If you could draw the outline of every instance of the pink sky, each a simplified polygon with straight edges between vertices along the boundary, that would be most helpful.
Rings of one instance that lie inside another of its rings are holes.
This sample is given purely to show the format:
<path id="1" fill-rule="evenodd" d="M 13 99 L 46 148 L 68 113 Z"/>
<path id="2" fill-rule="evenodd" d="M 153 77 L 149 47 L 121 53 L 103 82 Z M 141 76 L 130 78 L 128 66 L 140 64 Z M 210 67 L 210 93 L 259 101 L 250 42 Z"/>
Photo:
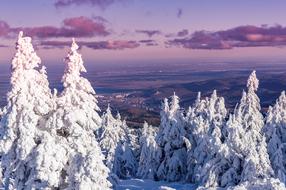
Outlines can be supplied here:
<path id="1" fill-rule="evenodd" d="M 106 1 L 96 0 L 55 0 L 51 1 L 37 0 L 24 1 L 16 0 L 2 2 L 0 8 L 1 13 L 0 22 L 0 63 L 9 62 L 14 53 L 14 49 L 17 33 L 21 30 L 33 37 L 33 42 L 43 60 L 47 62 L 60 62 L 66 54 L 72 37 L 75 37 L 82 48 L 81 50 L 85 60 L 91 62 L 125 60 L 133 61 L 144 60 L 218 60 L 244 59 L 271 60 L 283 60 L 285 55 L 286 35 L 286 14 L 283 8 L 286 2 L 281 0 L 275 2 L 255 0 L 250 2 L 246 0 L 237 2 L 224 0 L 220 1 L 195 1 L 183 0 L 179 1 L 149 0 L 144 1 L 134 0 L 110 0 Z"/>

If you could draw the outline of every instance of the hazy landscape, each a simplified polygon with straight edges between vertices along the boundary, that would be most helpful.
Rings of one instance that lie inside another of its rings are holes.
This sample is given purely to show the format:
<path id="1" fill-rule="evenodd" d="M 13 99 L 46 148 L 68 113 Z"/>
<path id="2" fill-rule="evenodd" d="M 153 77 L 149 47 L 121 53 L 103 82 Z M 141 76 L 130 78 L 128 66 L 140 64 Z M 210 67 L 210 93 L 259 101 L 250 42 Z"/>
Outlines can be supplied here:
<path id="1" fill-rule="evenodd" d="M 269 64 L 250 62 L 199 62 L 191 61 L 171 63 L 162 61 L 154 63 L 147 62 L 139 63 L 111 64 L 106 64 L 87 63 L 86 66 L 88 71 L 85 75 L 91 82 L 99 97 L 98 99 L 100 107 L 104 110 L 109 103 L 112 108 L 114 113 L 119 112 L 127 119 L 129 125 L 134 127 L 141 126 L 144 121 L 158 126 L 160 121 L 159 115 L 161 102 L 164 98 L 172 95 L 175 91 L 181 99 L 181 106 L 187 109 L 195 100 L 198 92 L 201 92 L 203 97 L 209 96 L 215 88 L 219 95 L 224 97 L 227 108 L 231 111 L 239 101 L 248 76 L 253 69 L 257 69 L 257 75 L 260 81 L 260 87 L 258 91 L 258 95 L 261 100 L 262 111 L 265 113 L 269 105 L 273 104 L 280 94 L 280 92 L 286 89 L 286 65 L 282 63 Z M 60 92 L 62 89 L 61 78 L 64 71 L 64 64 L 47 64 L 47 70 L 51 89 L 55 88 Z M 0 64 L 0 75 L 1 79 L 0 83 L 1 106 L 6 105 L 6 93 L 9 87 L 9 64 Z"/>

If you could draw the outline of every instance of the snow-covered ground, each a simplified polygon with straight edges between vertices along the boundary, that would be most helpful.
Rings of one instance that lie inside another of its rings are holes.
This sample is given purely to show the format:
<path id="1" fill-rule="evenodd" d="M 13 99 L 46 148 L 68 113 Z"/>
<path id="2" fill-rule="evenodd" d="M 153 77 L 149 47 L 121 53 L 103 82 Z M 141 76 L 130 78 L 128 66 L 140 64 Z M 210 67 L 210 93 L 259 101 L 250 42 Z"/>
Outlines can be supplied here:
<path id="1" fill-rule="evenodd" d="M 197 186 L 191 184 L 175 183 L 171 183 L 163 181 L 141 180 L 143 179 L 130 179 L 128 180 L 120 180 L 119 184 L 117 185 L 115 189 L 118 190 L 191 190 L 196 189 Z"/>

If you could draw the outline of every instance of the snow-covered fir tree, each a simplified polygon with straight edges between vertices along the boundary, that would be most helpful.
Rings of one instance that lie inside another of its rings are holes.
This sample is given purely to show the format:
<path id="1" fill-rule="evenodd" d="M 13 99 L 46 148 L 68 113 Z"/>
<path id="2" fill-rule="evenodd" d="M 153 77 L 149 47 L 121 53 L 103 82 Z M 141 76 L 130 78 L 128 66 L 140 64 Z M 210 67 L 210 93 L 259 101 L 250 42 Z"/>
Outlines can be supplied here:
<path id="1" fill-rule="evenodd" d="M 137 172 L 137 176 L 140 178 L 147 179 L 151 179 L 153 180 L 157 178 L 156 174 L 156 170 L 160 164 L 160 159 L 162 155 L 161 153 L 161 149 L 159 148 L 155 139 L 157 132 L 156 128 L 150 125 L 149 126 L 147 122 L 144 122 L 142 134 L 140 138 L 140 144 L 141 150 L 139 163 L 139 167 Z"/>
<path id="2" fill-rule="evenodd" d="M 267 147 L 271 163 L 276 177 L 280 179 L 281 181 L 285 183 L 286 181 L 286 98 L 285 91 L 283 91 L 273 107 L 270 107 L 267 114 L 266 119 L 266 124 L 264 130 L 266 136 L 268 147 Z"/>
<path id="3" fill-rule="evenodd" d="M 160 165 L 157 171 L 157 175 L 158 179 L 170 181 L 177 181 L 184 180 L 187 170 L 187 147 L 189 143 L 187 138 L 185 137 L 186 135 L 185 123 L 183 113 L 179 105 L 179 97 L 174 93 L 171 99 L 170 104 L 166 98 L 162 104 L 161 117 L 161 122 L 156 140 L 158 144 L 162 151 L 162 157 L 160 161 Z"/>
<path id="4" fill-rule="evenodd" d="M 217 186 L 219 182 L 217 178 L 221 176 L 224 171 L 223 170 L 220 162 L 222 158 L 219 158 L 218 154 L 223 151 L 223 144 L 224 138 L 222 134 L 222 130 L 225 125 L 225 120 L 227 113 L 224 102 L 224 98 L 218 97 L 216 91 L 214 90 L 210 98 L 201 99 L 199 93 L 196 101 L 192 108 L 190 107 L 187 113 L 187 118 L 188 132 L 191 145 L 191 149 L 188 150 L 188 169 L 187 180 L 192 182 L 199 183 L 205 186 Z"/>
<path id="5" fill-rule="evenodd" d="M 232 171 L 236 171 L 231 175 L 234 177 L 229 179 L 229 182 L 225 182 L 225 184 L 233 184 L 242 183 L 246 181 L 252 182 L 258 180 L 271 178 L 273 176 L 273 172 L 267 152 L 267 150 L 265 138 L 262 133 L 262 129 L 264 125 L 263 117 L 260 111 L 260 101 L 256 93 L 259 83 L 254 70 L 249 77 L 247 83 L 247 92 L 243 92 L 241 100 L 239 106 L 235 109 L 234 114 L 230 119 L 227 124 L 227 131 L 228 135 L 226 141 L 230 148 L 231 152 L 228 159 L 230 159 L 233 163 Z"/>
<path id="6" fill-rule="evenodd" d="M 116 118 L 114 118 L 111 112 L 110 106 L 109 105 L 106 111 L 103 115 L 101 127 L 97 131 L 97 138 L 101 148 L 105 156 L 105 163 L 112 173 L 116 175 L 120 178 L 127 178 L 133 176 L 135 176 L 138 165 L 132 149 L 131 147 L 129 134 L 128 131 L 128 127 L 125 120 L 122 121 L 119 112 Z"/>
<path id="7" fill-rule="evenodd" d="M 2 113 L 0 131 L 0 143 L 1 185 L 3 189 L 29 189 L 38 188 L 37 183 L 41 178 L 39 175 L 39 170 L 36 162 L 37 158 L 47 153 L 43 152 L 36 152 L 36 148 L 41 145 L 41 137 L 47 133 L 43 131 L 44 124 L 54 105 L 47 78 L 45 67 L 41 65 L 41 61 L 34 50 L 30 37 L 24 37 L 22 32 L 20 32 L 16 46 L 17 51 L 12 61 L 11 70 L 12 70 L 12 74 L 10 82 L 10 90 L 7 95 L 7 104 Z"/>
<path id="8" fill-rule="evenodd" d="M 120 124 L 113 116 L 111 112 L 111 111 L 109 104 L 105 112 L 102 116 L 102 122 L 101 126 L 96 132 L 96 137 L 98 141 L 103 153 L 105 156 L 105 163 L 107 167 L 108 167 L 111 171 L 113 167 L 115 150 L 118 142 L 122 137 L 125 132 L 122 130 L 120 130 L 121 129 L 119 125 Z M 117 128 L 118 126 L 119 133 L 112 130 L 106 130 L 106 128 L 112 126 L 112 128 L 115 124 Z M 111 138 L 110 139 L 105 137 L 107 136 Z M 109 150 L 112 149 L 113 151 Z M 123 135 L 122 132 L 122 131 L 123 131 Z"/>
<path id="9" fill-rule="evenodd" d="M 271 189 L 279 190 L 285 189 L 285 185 L 276 179 L 272 178 L 272 171 L 267 153 L 265 137 L 262 136 L 263 117 L 260 111 L 259 99 L 255 93 L 258 87 L 258 81 L 254 71 L 250 76 L 247 83 L 248 91 L 244 92 L 239 106 L 235 109 L 234 114 L 230 115 L 225 128 L 223 126 L 220 131 L 218 131 L 210 136 L 211 146 L 213 151 L 208 152 L 208 158 L 210 154 L 212 158 L 207 161 L 201 169 L 201 178 L 196 182 L 203 186 L 198 189 L 207 189 L 220 187 L 230 189 Z M 200 101 L 199 98 L 196 102 L 195 107 L 202 108 L 202 106 L 198 106 Z"/>
<path id="10" fill-rule="evenodd" d="M 62 79 L 64 87 L 63 91 L 56 100 L 57 104 L 55 111 L 46 126 L 50 130 L 53 135 L 57 135 L 59 138 L 58 143 L 60 143 L 64 146 L 68 146 L 67 154 L 62 158 L 61 165 L 53 165 L 56 163 L 51 163 L 49 167 L 60 167 L 55 169 L 62 172 L 61 178 L 56 186 L 57 188 L 78 189 L 108 189 L 111 185 L 107 179 L 109 175 L 109 169 L 103 164 L 104 156 L 93 132 L 101 126 L 101 119 L 98 113 L 99 109 L 97 105 L 97 101 L 95 92 L 88 80 L 81 76 L 81 72 L 86 72 L 81 55 L 77 51 L 79 47 L 73 40 L 70 52 L 66 58 L 66 66 L 64 75 Z"/>

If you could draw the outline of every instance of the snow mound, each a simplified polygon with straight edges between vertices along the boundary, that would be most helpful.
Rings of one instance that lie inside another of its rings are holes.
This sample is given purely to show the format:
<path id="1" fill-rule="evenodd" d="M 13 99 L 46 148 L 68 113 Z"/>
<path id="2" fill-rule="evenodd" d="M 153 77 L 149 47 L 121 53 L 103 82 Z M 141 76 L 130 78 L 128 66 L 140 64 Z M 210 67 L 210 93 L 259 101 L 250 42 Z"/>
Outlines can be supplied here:
<path id="1" fill-rule="evenodd" d="M 128 180 L 120 180 L 119 184 L 115 187 L 115 190 L 194 190 L 198 187 L 192 184 L 186 184 L 177 182 L 171 183 L 164 181 L 157 181 L 149 180 L 135 179 L 132 179 Z"/>
<path id="2" fill-rule="evenodd" d="M 234 187 L 228 188 L 228 190 L 286 190 L 285 185 L 282 183 L 277 179 L 271 178 L 272 179 L 256 180 L 258 181 L 249 182 L 245 182 L 239 185 Z"/>

